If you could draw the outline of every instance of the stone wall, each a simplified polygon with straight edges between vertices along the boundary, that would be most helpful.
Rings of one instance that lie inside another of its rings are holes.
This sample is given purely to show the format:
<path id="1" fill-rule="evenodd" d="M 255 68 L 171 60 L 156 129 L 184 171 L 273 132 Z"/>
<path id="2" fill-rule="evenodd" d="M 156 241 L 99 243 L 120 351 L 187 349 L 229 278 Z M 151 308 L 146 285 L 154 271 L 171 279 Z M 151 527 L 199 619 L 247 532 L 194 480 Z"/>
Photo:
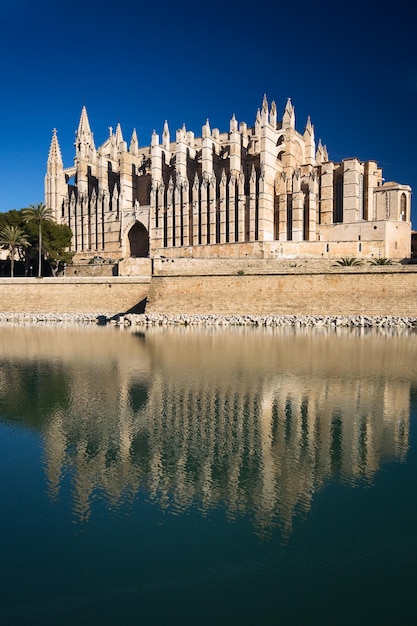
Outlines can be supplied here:
<path id="1" fill-rule="evenodd" d="M 348 267 L 344 268 L 332 266 L 320 268 L 313 264 L 289 263 L 280 267 L 272 263 L 247 262 L 243 267 L 240 262 L 224 261 L 202 262 L 154 260 L 154 278 L 138 277 L 88 278 L 45 278 L 41 279 L 7 278 L 0 279 L 0 313 L 93 313 L 111 316 L 128 312 L 142 312 L 147 298 L 146 312 L 174 314 L 261 315 L 351 315 L 416 317 L 417 313 L 417 266 Z"/>
<path id="2" fill-rule="evenodd" d="M 6 278 L 0 279 L 0 312 L 37 313 L 91 313 L 113 315 L 131 310 L 140 311 L 140 303 L 146 299 L 149 289 L 150 278 L 73 278 L 44 278 L 40 279 L 28 278 Z"/>
<path id="3" fill-rule="evenodd" d="M 266 273 L 259 274 L 253 262 L 231 274 L 238 267 L 233 263 L 228 264 L 229 274 L 218 275 L 208 274 L 204 270 L 198 275 L 192 275 L 189 267 L 175 273 L 176 262 L 157 262 L 155 266 L 146 311 L 148 313 L 171 313 L 200 314 L 213 313 L 221 315 L 246 314 L 259 315 L 366 315 L 417 316 L 417 270 L 414 266 L 348 267 L 329 267 L 325 270 L 301 267 L 284 267 L 274 270 L 270 263 Z"/>

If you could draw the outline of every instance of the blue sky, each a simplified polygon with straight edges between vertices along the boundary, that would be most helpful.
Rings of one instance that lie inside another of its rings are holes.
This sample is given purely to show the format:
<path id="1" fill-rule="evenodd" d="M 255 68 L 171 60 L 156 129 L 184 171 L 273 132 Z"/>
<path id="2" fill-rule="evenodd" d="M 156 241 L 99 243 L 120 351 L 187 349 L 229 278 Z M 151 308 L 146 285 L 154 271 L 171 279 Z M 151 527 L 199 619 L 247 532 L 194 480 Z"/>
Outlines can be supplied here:
<path id="1" fill-rule="evenodd" d="M 337 161 L 352 156 L 376 160 L 384 171 L 384 178 L 417 187 L 417 54 L 415 21 L 407 1 L 346 3 L 281 2 L 269 3 L 213 1 L 144 2 L 127 0 L 75 0 L 65 4 L 54 0 L 0 0 L 0 55 L 2 70 L 0 113 L 3 124 L 0 145 L 0 212 L 43 201 L 43 183 L 52 130 L 56 126 L 65 166 L 73 165 L 74 137 L 82 107 L 85 103 L 97 147 L 107 138 L 109 125 L 115 127 L 119 120 L 127 142 L 136 127 L 140 145 L 149 145 L 153 129 L 160 133 L 167 118 L 172 136 L 183 123 L 198 136 L 207 117 L 211 126 L 226 132 L 231 116 L 252 125 L 265 92 L 270 102 L 275 99 L 280 118 L 288 96 L 292 99 L 296 114 L 296 128 L 302 132 L 309 114 L 314 125 L 316 138 L 327 145 L 330 159 Z M 417 206 L 414 201 L 414 221 L 417 228 Z"/>

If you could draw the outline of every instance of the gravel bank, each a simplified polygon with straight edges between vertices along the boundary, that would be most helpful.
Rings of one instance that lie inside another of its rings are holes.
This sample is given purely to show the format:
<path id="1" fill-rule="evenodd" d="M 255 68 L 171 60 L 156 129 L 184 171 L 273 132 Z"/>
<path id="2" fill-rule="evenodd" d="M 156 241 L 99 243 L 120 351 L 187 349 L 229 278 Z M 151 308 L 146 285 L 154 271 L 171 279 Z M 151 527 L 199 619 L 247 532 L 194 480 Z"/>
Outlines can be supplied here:
<path id="1" fill-rule="evenodd" d="M 34 314 L 0 313 L 0 324 L 19 324 L 23 325 L 56 324 L 70 325 L 89 324 L 128 326 L 166 326 L 170 325 L 185 326 L 259 326 L 286 327 L 324 327 L 413 328 L 417 328 L 417 317 L 371 316 L 344 316 L 312 315 L 308 316 L 276 315 L 261 316 L 251 315 L 234 315 L 222 316 L 211 314 L 202 315 L 144 314 L 129 314 L 111 317 L 94 313 L 74 314 Z"/>

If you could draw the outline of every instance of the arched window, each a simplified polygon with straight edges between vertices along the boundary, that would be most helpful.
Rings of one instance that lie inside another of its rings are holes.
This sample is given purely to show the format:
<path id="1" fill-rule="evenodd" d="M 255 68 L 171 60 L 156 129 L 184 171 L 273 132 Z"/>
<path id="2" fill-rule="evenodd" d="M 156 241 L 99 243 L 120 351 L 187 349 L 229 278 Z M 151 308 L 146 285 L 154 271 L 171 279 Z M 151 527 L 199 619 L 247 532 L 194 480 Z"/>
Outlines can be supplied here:
<path id="1" fill-rule="evenodd" d="M 402 193 L 400 201 L 400 220 L 403 221 L 407 221 L 407 201 L 406 194 Z"/>

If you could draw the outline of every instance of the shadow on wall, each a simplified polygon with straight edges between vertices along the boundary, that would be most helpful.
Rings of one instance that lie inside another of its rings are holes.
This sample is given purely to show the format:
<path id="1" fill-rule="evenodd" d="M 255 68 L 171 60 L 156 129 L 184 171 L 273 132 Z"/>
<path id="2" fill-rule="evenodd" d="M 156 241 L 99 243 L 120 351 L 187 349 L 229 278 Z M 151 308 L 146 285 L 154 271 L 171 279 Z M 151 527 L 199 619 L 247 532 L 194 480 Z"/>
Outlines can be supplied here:
<path id="1" fill-rule="evenodd" d="M 118 320 L 121 316 L 129 314 L 141 314 L 145 313 L 145 310 L 147 302 L 147 298 L 145 298 L 126 311 L 118 313 L 109 318 L 104 315 L 99 315 L 97 318 L 97 324 L 101 326 L 106 325 L 109 321 L 114 320 Z"/>
<path id="2" fill-rule="evenodd" d="M 123 313 L 126 314 L 141 314 L 145 313 L 146 306 L 147 302 L 147 298 L 144 298 L 139 302 L 128 310 Z"/>

